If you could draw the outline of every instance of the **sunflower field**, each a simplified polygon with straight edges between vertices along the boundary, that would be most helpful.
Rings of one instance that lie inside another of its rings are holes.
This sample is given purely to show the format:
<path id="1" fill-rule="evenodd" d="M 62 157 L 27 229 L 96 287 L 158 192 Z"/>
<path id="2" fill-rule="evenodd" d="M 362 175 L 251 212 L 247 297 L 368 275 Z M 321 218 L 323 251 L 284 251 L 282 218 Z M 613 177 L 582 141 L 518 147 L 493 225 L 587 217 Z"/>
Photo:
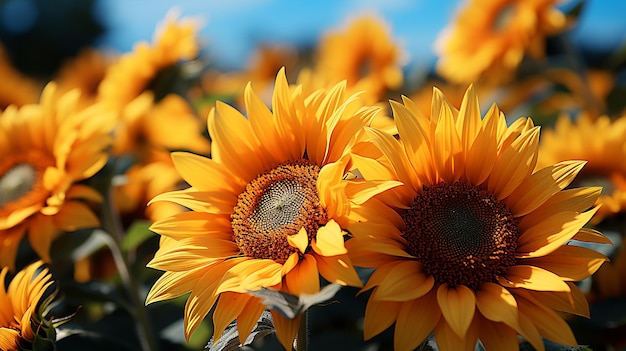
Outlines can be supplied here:
<path id="1" fill-rule="evenodd" d="M 95 18 L 98 0 L 1 0 L 0 15 L 0 350 L 180 351 L 204 350 L 507 351 L 626 350 L 626 181 L 626 45 L 602 49 L 573 39 L 592 0 L 460 0 L 437 38 L 421 50 L 434 52 L 434 62 L 419 64 L 405 52 L 391 22 L 377 12 L 358 11 L 302 46 L 268 37 L 257 41 L 243 68 L 225 67 L 213 59 L 221 51 L 202 33 L 203 21 L 171 9 L 155 24 L 152 37 L 137 41 L 129 51 L 117 51 L 97 40 L 108 30 Z"/>

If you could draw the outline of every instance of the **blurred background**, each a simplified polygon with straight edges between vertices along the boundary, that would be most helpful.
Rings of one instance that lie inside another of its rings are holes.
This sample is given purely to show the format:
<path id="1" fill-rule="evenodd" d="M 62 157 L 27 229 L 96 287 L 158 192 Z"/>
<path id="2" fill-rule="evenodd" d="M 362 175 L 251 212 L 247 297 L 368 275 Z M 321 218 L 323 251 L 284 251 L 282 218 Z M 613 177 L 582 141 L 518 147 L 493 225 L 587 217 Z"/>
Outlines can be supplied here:
<path id="1" fill-rule="evenodd" d="M 173 7 L 181 16 L 198 18 L 203 24 L 200 34 L 204 43 L 204 50 L 214 65 L 224 70 L 238 70 L 246 65 L 255 48 L 261 44 L 287 44 L 304 50 L 315 46 L 324 33 L 345 27 L 346 22 L 363 14 L 375 14 L 386 21 L 394 38 L 403 51 L 407 69 L 418 67 L 431 67 L 435 59 L 433 46 L 438 35 L 449 22 L 461 3 L 456 0 L 427 1 L 423 0 L 371 0 L 323 1 L 249 0 L 234 1 L 108 0 L 1 0 L 0 5 L 0 37 L 15 64 L 26 73 L 41 75 L 53 71 L 65 57 L 75 56 L 81 47 L 91 46 L 116 52 L 129 52 L 137 41 L 151 41 L 156 26 Z M 586 0 L 577 26 L 571 34 L 573 41 L 589 55 L 606 53 L 623 44 L 626 38 L 626 1 Z"/>

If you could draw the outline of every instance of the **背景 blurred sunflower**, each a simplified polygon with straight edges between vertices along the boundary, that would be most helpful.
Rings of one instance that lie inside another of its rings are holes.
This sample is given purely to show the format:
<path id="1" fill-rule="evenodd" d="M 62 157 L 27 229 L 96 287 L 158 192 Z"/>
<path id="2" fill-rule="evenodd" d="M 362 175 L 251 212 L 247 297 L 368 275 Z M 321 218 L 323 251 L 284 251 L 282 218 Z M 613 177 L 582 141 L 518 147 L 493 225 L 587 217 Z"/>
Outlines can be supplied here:
<path id="1" fill-rule="evenodd" d="M 457 111 L 437 89 L 433 96 L 432 111 L 438 111 L 428 118 L 408 98 L 402 103 L 391 102 L 399 133 L 399 140 L 385 133 L 368 128 L 372 142 L 380 148 L 385 158 L 372 161 L 361 157 L 354 164 L 366 179 L 398 179 L 404 184 L 351 209 L 351 215 L 356 222 L 347 228 L 353 236 L 346 244 L 353 264 L 376 269 L 362 291 L 373 289 L 367 305 L 364 326 L 365 338 L 369 339 L 395 323 L 395 350 L 413 350 L 433 332 L 440 350 L 473 350 L 478 339 L 489 350 L 512 350 L 518 348 L 518 334 L 524 336 L 538 351 L 543 349 L 542 337 L 562 344 L 575 345 L 576 341 L 569 327 L 555 310 L 588 316 L 588 305 L 580 290 L 572 282 L 588 277 L 607 259 L 597 252 L 574 245 L 565 245 L 570 239 L 607 242 L 605 237 L 597 232 L 583 227 L 598 209 L 593 206 L 601 188 L 579 188 L 564 191 L 584 165 L 584 161 L 565 161 L 535 171 L 539 130 L 530 119 L 522 118 L 508 126 L 495 103 L 482 119 L 475 91 L 470 87 Z"/>
<path id="2" fill-rule="evenodd" d="M 156 31 L 153 45 L 143 42 L 136 44 L 132 52 L 122 56 L 108 68 L 105 76 L 99 86 L 97 100 L 106 101 L 120 108 L 129 103 L 147 89 L 160 71 L 174 65 L 180 61 L 193 59 L 198 55 L 199 47 L 197 36 L 198 23 L 190 19 L 184 19 L 176 20 L 175 12 L 170 12 Z"/>
<path id="3" fill-rule="evenodd" d="M 58 84 L 57 94 L 62 94 L 70 90 L 76 89 L 80 89 L 81 93 L 81 100 L 85 106 L 94 102 L 97 96 L 99 86 L 106 75 L 108 69 L 114 59 L 111 55 L 93 48 L 84 48 L 76 56 L 66 60 L 56 74 L 54 80 Z"/>
<path id="4" fill-rule="evenodd" d="M 44 89 L 39 103 L 25 105 L 19 108 L 10 105 L 0 116 L 0 265 L 14 267 L 18 245 L 26 232 L 32 247 L 44 261 L 50 261 L 49 250 L 51 242 L 62 232 L 97 226 L 99 222 L 84 200 L 100 201 L 100 196 L 97 191 L 79 182 L 92 176 L 104 166 L 108 157 L 106 149 L 110 146 L 112 139 L 110 134 L 115 121 L 114 115 L 102 105 L 92 105 L 84 109 L 78 108 L 79 90 L 70 91 L 57 99 L 55 95 L 55 83 L 49 83 Z"/>
<path id="5" fill-rule="evenodd" d="M 450 81 L 461 84 L 467 84 L 483 81 L 493 84 L 505 83 L 511 79 L 525 55 L 538 59 L 545 56 L 545 38 L 564 30 L 567 21 L 565 15 L 555 7 L 557 0 L 468 0 L 458 14 L 454 22 L 442 32 L 436 43 L 439 59 L 436 66 L 437 72 Z"/>
<path id="6" fill-rule="evenodd" d="M 538 168 L 557 162 L 569 159 L 582 159 L 587 160 L 587 164 L 577 179 L 577 183 L 587 186 L 601 186 L 603 190 L 596 202 L 602 205 L 594 216 L 592 221 L 597 224 L 604 219 L 626 211 L 626 115 L 613 121 L 608 116 L 601 116 L 594 120 L 586 114 L 580 114 L 574 122 L 569 116 L 562 115 L 558 118 L 553 128 L 545 128 L 539 147 Z"/>
<path id="7" fill-rule="evenodd" d="M 190 188 L 158 195 L 153 201 L 168 201 L 182 205 L 192 210 L 154 223 L 151 229 L 162 236 L 159 250 L 148 266 L 165 272 L 152 288 L 147 298 L 147 303 L 175 297 L 191 292 L 185 308 L 185 333 L 187 338 L 216 303 L 213 319 L 216 339 L 233 319 L 237 319 L 240 340 L 245 340 L 265 307 L 259 299 L 245 293 L 265 287 L 297 295 L 318 293 L 320 289 L 319 275 L 331 282 L 354 286 L 362 286 L 346 253 L 343 229 L 350 200 L 359 202 L 397 182 L 359 183 L 342 180 L 349 161 L 349 149 L 379 109 L 363 106 L 356 96 L 345 98 L 345 82 L 308 96 L 303 95 L 300 87 L 293 88 L 288 85 L 283 68 L 276 77 L 271 111 L 266 107 L 248 84 L 245 93 L 247 118 L 230 106 L 219 102 L 209 115 L 209 129 L 212 140 L 212 159 L 188 153 L 172 153 L 174 164 Z M 290 349 L 301 318 L 287 319 L 279 313 L 272 313 L 278 338 L 285 348 Z"/>
<path id="8" fill-rule="evenodd" d="M 403 82 L 402 66 L 403 62 L 401 48 L 393 41 L 388 29 L 383 21 L 376 17 L 367 16 L 353 20 L 344 31 L 335 31 L 327 33 L 321 40 L 317 52 L 315 67 L 316 74 L 320 76 L 322 80 L 332 84 L 345 79 L 351 92 L 362 91 L 364 100 L 369 104 L 374 104 L 384 97 L 387 91 L 400 88 Z"/>
<path id="9" fill-rule="evenodd" d="M 54 327 L 50 320 L 45 320 L 49 305 L 57 293 L 50 289 L 54 282 L 52 276 L 42 262 L 33 263 L 16 273 L 6 288 L 6 279 L 9 269 L 5 266 L 0 273 L 0 350 L 12 351 L 17 350 L 30 350 L 35 339 L 39 337 L 54 341 L 55 331 Z"/>

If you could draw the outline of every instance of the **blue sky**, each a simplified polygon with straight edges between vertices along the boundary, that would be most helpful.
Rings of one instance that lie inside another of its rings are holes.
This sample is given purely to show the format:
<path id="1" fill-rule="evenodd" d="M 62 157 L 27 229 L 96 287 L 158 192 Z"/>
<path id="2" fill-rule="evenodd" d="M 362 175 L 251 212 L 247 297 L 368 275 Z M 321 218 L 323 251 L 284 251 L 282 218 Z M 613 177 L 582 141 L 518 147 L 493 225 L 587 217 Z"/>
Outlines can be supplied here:
<path id="1" fill-rule="evenodd" d="M 223 67 L 240 68 L 245 65 L 255 46 L 262 42 L 287 43 L 296 45 L 304 43 L 315 44 L 327 30 L 344 28 L 346 21 L 361 14 L 374 13 L 386 20 L 395 39 L 405 52 L 408 61 L 429 64 L 434 60 L 433 41 L 453 16 L 461 0 L 347 0 L 343 1 L 323 0 L 310 1 L 298 0 L 231 0 L 227 1 L 209 0 L 151 0 L 102 0 L 97 10 L 109 31 L 102 41 L 103 46 L 122 52 L 130 51 L 136 41 L 151 40 L 155 27 L 174 6 L 182 16 L 190 16 L 200 19 L 203 24 L 201 35 L 204 45 L 216 64 Z M 586 0 L 587 5 L 576 33 L 576 39 L 600 47 L 617 45 L 626 41 L 626 22 L 623 18 L 626 13 L 626 1 Z"/>

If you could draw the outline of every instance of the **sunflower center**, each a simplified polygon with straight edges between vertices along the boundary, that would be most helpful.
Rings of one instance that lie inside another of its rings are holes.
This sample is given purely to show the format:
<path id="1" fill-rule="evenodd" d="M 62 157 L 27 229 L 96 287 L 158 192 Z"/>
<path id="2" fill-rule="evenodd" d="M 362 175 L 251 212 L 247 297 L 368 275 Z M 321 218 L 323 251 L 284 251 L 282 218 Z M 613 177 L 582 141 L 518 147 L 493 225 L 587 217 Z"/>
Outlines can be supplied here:
<path id="1" fill-rule="evenodd" d="M 54 160 L 37 151 L 31 151 L 29 152 L 20 152 L 9 156 L 0 161 L 0 216 L 4 216 L 16 210 L 44 201 L 48 193 L 43 184 L 43 174 L 46 168 L 54 164 Z"/>
<path id="2" fill-rule="evenodd" d="M 320 168 L 304 159 L 286 162 L 258 176 L 248 184 L 243 192 L 239 195 L 237 204 L 232 215 L 232 227 L 236 243 L 245 256 L 262 259 L 272 259 L 279 262 L 283 262 L 298 249 L 288 244 L 287 236 L 298 234 L 301 228 L 305 228 L 310 242 L 317 232 L 318 228 L 327 222 L 327 215 L 320 203 L 316 185 L 319 174 Z"/>
<path id="3" fill-rule="evenodd" d="M 515 252 L 519 235 L 517 221 L 506 206 L 487 191 L 463 182 L 450 183 L 441 183 L 427 187 L 414 199 L 414 203 L 403 215 L 406 226 L 402 234 L 408 242 L 408 252 L 424 264 L 425 273 L 433 276 L 439 284 L 447 283 L 453 286 L 464 285 L 476 290 L 485 282 L 495 282 L 498 276 L 515 263 Z"/>
<path id="4" fill-rule="evenodd" d="M 492 23 L 492 28 L 495 33 L 501 31 L 507 27 L 514 16 L 515 12 L 515 4 L 507 4 L 499 10 L 495 15 L 495 17 Z"/>
<path id="5" fill-rule="evenodd" d="M 14 166 L 0 177 L 0 207 L 1 207 L 10 202 L 12 202 L 20 198 L 33 189 L 33 187 L 37 180 L 36 176 L 37 174 L 37 170 L 29 164 L 25 163 L 21 163 Z"/>

